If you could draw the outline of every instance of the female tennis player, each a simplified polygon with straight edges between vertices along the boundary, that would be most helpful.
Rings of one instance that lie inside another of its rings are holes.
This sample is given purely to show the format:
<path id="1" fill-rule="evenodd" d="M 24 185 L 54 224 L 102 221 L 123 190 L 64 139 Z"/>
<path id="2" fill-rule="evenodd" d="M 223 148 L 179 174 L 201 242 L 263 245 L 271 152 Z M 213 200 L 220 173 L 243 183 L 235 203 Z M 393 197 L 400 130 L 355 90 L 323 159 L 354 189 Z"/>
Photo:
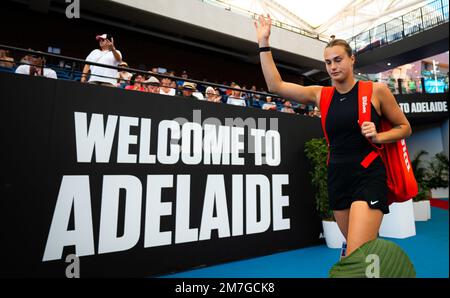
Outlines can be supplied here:
<path id="1" fill-rule="evenodd" d="M 377 238 L 383 215 L 389 213 L 387 198 L 386 169 L 380 157 L 376 158 L 366 169 L 359 164 L 373 149 L 367 139 L 369 137 L 374 144 L 390 143 L 410 136 L 412 131 L 409 123 L 386 84 L 378 83 L 373 83 L 372 107 L 371 122 L 364 122 L 360 128 L 358 121 L 358 85 L 353 73 L 355 58 L 351 48 L 345 40 L 333 39 L 326 46 L 324 52 L 324 59 L 327 71 L 331 78 L 335 91 L 328 112 L 325 125 L 330 145 L 330 156 L 328 168 L 328 184 L 329 204 L 338 225 L 346 239 L 347 245 L 346 256 L 350 254 L 363 244 Z M 265 18 L 261 15 L 255 25 L 259 47 L 262 69 L 269 91 L 304 104 L 313 104 L 320 109 L 321 86 L 304 86 L 283 81 L 275 65 L 269 46 L 269 38 L 271 30 L 271 19 L 268 14 Z M 384 132 L 377 132 L 381 117 L 387 119 L 392 125 L 392 129 Z"/>

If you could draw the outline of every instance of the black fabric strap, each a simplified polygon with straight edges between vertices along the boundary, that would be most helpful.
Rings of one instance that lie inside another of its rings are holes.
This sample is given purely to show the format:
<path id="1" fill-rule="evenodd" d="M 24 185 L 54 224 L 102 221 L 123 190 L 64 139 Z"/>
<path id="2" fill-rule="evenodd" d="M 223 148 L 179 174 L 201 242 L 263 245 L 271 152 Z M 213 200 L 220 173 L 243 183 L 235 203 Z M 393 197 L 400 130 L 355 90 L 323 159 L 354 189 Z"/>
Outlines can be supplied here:
<path id="1" fill-rule="evenodd" d="M 258 53 L 264 52 L 268 52 L 272 50 L 271 49 L 270 47 L 259 47 L 258 49 Z"/>

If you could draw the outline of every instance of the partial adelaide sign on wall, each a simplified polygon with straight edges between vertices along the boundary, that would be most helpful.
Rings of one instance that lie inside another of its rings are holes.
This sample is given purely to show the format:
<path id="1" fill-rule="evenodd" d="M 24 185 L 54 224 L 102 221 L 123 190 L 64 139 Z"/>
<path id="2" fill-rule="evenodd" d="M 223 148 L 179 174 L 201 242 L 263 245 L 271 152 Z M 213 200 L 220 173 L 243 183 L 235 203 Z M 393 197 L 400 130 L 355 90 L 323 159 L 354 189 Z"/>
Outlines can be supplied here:
<path id="1" fill-rule="evenodd" d="M 396 95 L 396 98 L 402 110 L 407 117 L 423 117 L 444 116 L 448 114 L 448 93 L 443 93 L 439 94 L 416 94 Z"/>
<path id="2" fill-rule="evenodd" d="M 309 165 L 303 151 L 305 142 L 314 137 L 321 137 L 320 119 L 173 97 L 12 74 L 0 74 L 1 111 L 1 137 L 6 151 L 2 156 L 1 215 L 0 252 L 4 257 L 0 271 L 0 276 L 66 277 L 67 259 L 76 259 L 80 277 L 147 277 L 313 245 L 322 244 L 320 220 L 317 215 L 309 174 Z"/>

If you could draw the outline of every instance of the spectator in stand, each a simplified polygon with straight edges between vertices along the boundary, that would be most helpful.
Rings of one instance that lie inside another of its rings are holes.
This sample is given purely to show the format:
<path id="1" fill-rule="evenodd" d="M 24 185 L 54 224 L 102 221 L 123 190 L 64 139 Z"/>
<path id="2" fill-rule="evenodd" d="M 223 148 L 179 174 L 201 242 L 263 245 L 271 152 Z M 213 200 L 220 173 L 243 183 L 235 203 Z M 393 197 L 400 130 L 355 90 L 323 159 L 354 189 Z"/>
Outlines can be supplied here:
<path id="1" fill-rule="evenodd" d="M 320 117 L 320 113 L 318 108 L 317 107 L 309 106 L 309 110 L 308 115 L 311 117 Z"/>
<path id="2" fill-rule="evenodd" d="M 176 83 L 177 87 L 179 90 L 183 89 L 183 86 L 185 82 L 184 80 L 178 80 Z M 184 71 L 186 70 L 182 71 L 181 78 L 184 79 L 188 79 L 188 75 L 186 71 Z"/>
<path id="3" fill-rule="evenodd" d="M 231 95 L 227 98 L 227 104 L 242 106 L 247 106 L 246 102 L 242 97 L 241 91 L 236 90 L 232 90 L 232 91 Z M 240 89 L 241 89 L 239 85 L 236 84 L 235 83 L 233 88 Z"/>
<path id="4" fill-rule="evenodd" d="M 205 84 L 200 84 L 197 86 L 197 90 L 201 93 L 204 94 L 206 92 L 207 84 L 208 81 L 206 77 L 205 79 L 204 77 L 203 82 L 205 82 Z"/>
<path id="5" fill-rule="evenodd" d="M 9 50 L 0 49 L 0 67 L 9 68 L 13 68 L 14 66 L 14 58 L 10 57 L 9 54 Z"/>
<path id="6" fill-rule="evenodd" d="M 271 96 L 267 96 L 266 98 L 266 102 L 263 104 L 261 108 L 264 110 L 271 110 L 275 111 L 277 110 L 277 106 L 276 106 L 275 102 L 272 101 L 272 97 Z"/>
<path id="7" fill-rule="evenodd" d="M 301 115 L 306 115 L 308 113 L 307 106 L 303 104 L 299 104 L 299 105 L 296 109 L 297 113 Z"/>
<path id="8" fill-rule="evenodd" d="M 175 96 L 176 94 L 176 88 L 174 88 L 173 87 L 172 83 L 174 82 L 169 78 L 164 77 L 164 78 L 161 79 L 161 86 L 159 92 L 163 95 Z M 165 73 L 165 75 L 170 75 L 170 73 Z M 174 86 L 176 87 L 176 85 Z"/>
<path id="9" fill-rule="evenodd" d="M 170 88 L 174 90 L 175 90 L 175 95 L 181 95 L 181 93 L 177 88 L 176 81 L 172 80 L 171 85 L 170 83 Z"/>
<path id="10" fill-rule="evenodd" d="M 231 96 L 233 94 L 233 90 L 231 89 L 227 89 L 226 91 L 226 95 L 229 96 Z M 236 86 L 238 85 L 234 82 L 231 82 L 230 87 L 233 88 L 237 88 Z M 241 96 L 242 98 L 242 93 Z"/>
<path id="11" fill-rule="evenodd" d="M 307 114 L 308 116 L 313 117 L 314 115 L 314 109 L 313 107 L 308 105 L 307 108 L 307 112 L 308 110 Z"/>
<path id="12" fill-rule="evenodd" d="M 182 96 L 185 97 L 194 99 L 198 99 L 193 94 L 196 90 L 196 86 L 194 83 L 188 82 L 184 82 L 182 88 Z"/>
<path id="13" fill-rule="evenodd" d="M 125 89 L 128 90 L 132 90 L 145 92 L 147 91 L 145 87 L 143 86 L 142 82 L 144 82 L 144 79 L 142 75 L 136 73 L 132 76 L 130 81 L 130 85 L 126 86 Z"/>
<path id="14" fill-rule="evenodd" d="M 258 94 L 253 93 L 249 93 L 249 95 L 251 99 L 252 105 L 255 101 L 257 102 L 259 101 L 261 96 Z M 250 90 L 250 91 L 257 92 L 256 86 L 254 85 L 253 84 Z"/>
<path id="15" fill-rule="evenodd" d="M 119 77 L 117 81 L 117 86 L 123 88 L 130 84 L 131 76 L 132 78 L 132 73 L 131 73 L 127 71 L 123 70 L 118 72 Z M 125 62 L 123 61 L 117 66 L 122 67 L 129 68 L 128 64 Z"/>
<path id="16" fill-rule="evenodd" d="M 219 88 L 219 91 L 221 95 L 226 95 L 226 93 L 228 89 L 223 87 Z M 226 86 L 228 85 L 227 81 L 223 81 L 222 85 Z"/>
<path id="17" fill-rule="evenodd" d="M 285 100 L 285 102 L 283 104 L 283 109 L 282 107 L 281 112 L 294 114 L 297 113 L 293 110 L 291 102 L 289 100 Z"/>
<path id="18" fill-rule="evenodd" d="M 153 67 L 151 70 L 150 72 L 149 70 L 150 73 L 155 74 L 159 74 L 158 69 L 157 67 Z"/>
<path id="19" fill-rule="evenodd" d="M 210 102 L 220 102 L 220 95 L 218 96 L 215 89 L 214 88 L 209 86 L 209 87 L 206 88 L 206 93 L 205 91 L 206 96 L 206 100 Z"/>
<path id="20" fill-rule="evenodd" d="M 33 76 L 43 76 L 48 78 L 57 79 L 57 75 L 55 71 L 49 68 L 45 68 L 45 58 L 43 57 L 32 55 L 27 55 L 27 62 L 30 64 L 24 64 L 19 66 L 15 71 L 15 73 L 19 74 L 23 74 Z"/>
<path id="21" fill-rule="evenodd" d="M 156 94 L 160 94 L 160 82 L 156 77 L 152 76 L 145 82 L 147 85 L 147 92 Z"/>
<path id="22" fill-rule="evenodd" d="M 91 52 L 86 59 L 87 62 L 93 62 L 113 66 L 118 66 L 122 60 L 122 56 L 120 52 L 116 48 L 114 44 L 114 40 L 112 36 L 108 34 L 104 34 L 96 36 L 96 40 L 100 43 L 99 44 L 100 49 L 96 49 Z M 90 76 L 89 83 L 113 87 L 115 87 L 117 83 L 118 73 L 116 69 L 102 67 L 86 64 L 84 67 L 81 82 L 86 82 L 88 73 L 90 72 Z"/>
<path id="23" fill-rule="evenodd" d="M 198 85 L 197 84 L 193 84 L 196 86 L 196 90 L 194 91 L 193 96 L 200 100 L 205 100 L 203 93 L 199 91 Z"/>
<path id="24" fill-rule="evenodd" d="M 219 89 L 215 89 L 216 98 L 216 102 L 222 102 L 222 97 L 221 93 Z"/>
<path id="25" fill-rule="evenodd" d="M 33 62 L 31 61 L 32 59 L 31 55 L 28 54 L 26 55 L 20 60 L 20 64 L 30 64 Z M 28 50 L 33 50 L 30 48 L 28 48 Z"/>
<path id="26" fill-rule="evenodd" d="M 242 93 L 242 98 L 246 100 L 250 100 L 252 99 L 251 97 L 251 93 L 245 92 Z M 242 89 L 247 91 L 248 90 L 246 85 L 245 84 L 242 88 Z"/>
<path id="27" fill-rule="evenodd" d="M 318 107 L 314 107 L 313 112 L 313 116 L 315 117 L 319 117 L 320 119 L 321 115 L 320 110 L 319 111 Z"/>
<path id="28" fill-rule="evenodd" d="M 251 93 L 251 95 L 253 99 L 254 100 L 258 101 L 260 100 L 260 96 L 259 94 Z M 251 91 L 256 92 L 257 90 L 256 86 L 254 85 L 253 84 L 250 90 Z"/>

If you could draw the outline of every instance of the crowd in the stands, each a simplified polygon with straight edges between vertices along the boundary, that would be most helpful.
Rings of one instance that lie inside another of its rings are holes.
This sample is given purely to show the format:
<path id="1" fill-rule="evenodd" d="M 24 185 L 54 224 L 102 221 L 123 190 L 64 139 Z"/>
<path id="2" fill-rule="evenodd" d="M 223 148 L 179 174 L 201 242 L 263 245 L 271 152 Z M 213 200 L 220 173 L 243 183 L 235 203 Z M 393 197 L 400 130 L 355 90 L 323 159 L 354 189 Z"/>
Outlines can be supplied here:
<path id="1" fill-rule="evenodd" d="M 133 73 L 126 70 L 121 70 L 89 64 L 94 63 L 129 69 L 129 65 L 122 58 L 122 53 L 115 46 L 113 37 L 108 34 L 103 34 L 95 37 L 99 43 L 99 48 L 92 50 L 86 58 L 86 62 L 81 73 L 77 76 L 70 78 L 86 83 L 144 92 L 155 93 L 170 96 L 179 96 L 219 103 L 242 106 L 246 106 L 295 114 L 305 114 L 311 116 L 320 116 L 318 109 L 313 107 L 291 102 L 290 100 L 257 94 L 252 92 L 266 92 L 262 88 L 258 90 L 254 85 L 248 89 L 246 85 L 240 85 L 233 81 L 229 86 L 234 89 L 223 87 L 213 87 L 208 82 L 196 84 L 190 81 L 187 71 L 183 70 L 178 78 L 176 71 L 168 71 L 164 68 L 154 67 L 150 71 Z M 47 65 L 43 56 L 35 55 L 26 55 L 17 64 L 9 54 L 9 51 L 0 49 L 0 70 L 17 67 L 13 70 L 17 73 L 58 79 L 58 75 L 68 79 L 62 72 L 57 72 Z M 222 84 L 228 86 L 227 81 Z"/>

